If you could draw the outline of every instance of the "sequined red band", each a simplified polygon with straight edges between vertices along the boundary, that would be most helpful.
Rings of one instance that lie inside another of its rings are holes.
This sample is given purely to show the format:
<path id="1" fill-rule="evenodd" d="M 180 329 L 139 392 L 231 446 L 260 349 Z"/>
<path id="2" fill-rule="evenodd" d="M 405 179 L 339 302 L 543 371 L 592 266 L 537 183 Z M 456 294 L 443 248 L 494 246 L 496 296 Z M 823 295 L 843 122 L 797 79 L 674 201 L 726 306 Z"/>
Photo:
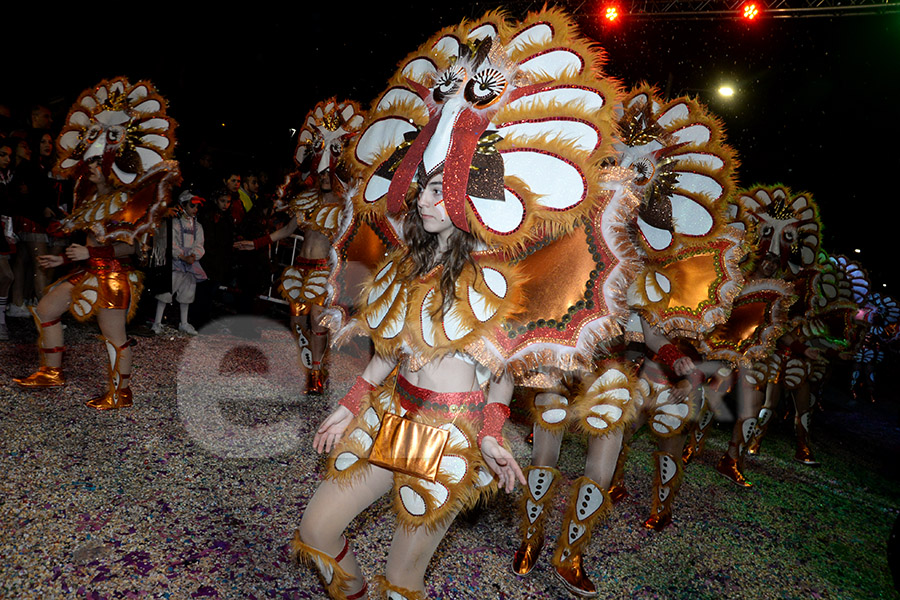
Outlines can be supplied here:
<path id="1" fill-rule="evenodd" d="M 509 417 L 510 413 L 510 407 L 501 403 L 493 402 L 486 405 L 483 412 L 483 424 L 477 438 L 477 446 L 480 448 L 483 438 L 489 436 L 494 437 L 501 446 L 503 442 L 502 429 L 503 425 Z"/>
<path id="2" fill-rule="evenodd" d="M 480 390 L 468 392 L 446 393 L 439 392 L 415 386 L 398 374 L 397 381 L 397 393 L 403 408 L 412 413 L 422 410 L 436 411 L 451 419 L 460 414 L 476 415 L 484 410 L 485 404 L 484 394 Z"/>
<path id="3" fill-rule="evenodd" d="M 671 368 L 673 368 L 674 363 L 678 360 L 686 356 L 673 344 L 669 343 L 662 346 L 656 354 L 654 360 L 659 363 Z"/>
<path id="4" fill-rule="evenodd" d="M 360 376 L 358 376 L 355 382 L 344 396 L 338 403 L 347 408 L 355 415 L 358 415 L 362 398 L 367 394 L 375 389 L 373 385 Z"/>
<path id="5" fill-rule="evenodd" d="M 297 256 L 294 261 L 294 265 L 298 267 L 305 268 L 328 268 L 328 259 L 326 258 L 317 259 L 305 258 Z"/>

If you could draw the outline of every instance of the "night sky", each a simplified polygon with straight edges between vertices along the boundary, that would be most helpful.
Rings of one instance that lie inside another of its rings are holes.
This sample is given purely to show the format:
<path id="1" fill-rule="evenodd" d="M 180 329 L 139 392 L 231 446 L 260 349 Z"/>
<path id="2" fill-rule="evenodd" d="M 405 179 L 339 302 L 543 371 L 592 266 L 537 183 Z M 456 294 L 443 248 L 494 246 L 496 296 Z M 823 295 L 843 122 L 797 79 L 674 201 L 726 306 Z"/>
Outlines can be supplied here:
<path id="1" fill-rule="evenodd" d="M 852 254 L 856 247 L 875 285 L 887 284 L 887 293 L 900 295 L 891 246 L 900 241 L 896 225 L 898 192 L 895 177 L 900 171 L 898 103 L 900 88 L 900 15 L 765 19 L 751 25 L 733 20 L 624 20 L 612 28 L 600 23 L 599 5 L 590 0 L 560 2 L 575 13 L 584 32 L 599 42 L 607 54 L 606 72 L 628 88 L 644 80 L 673 95 L 694 94 L 725 122 L 728 141 L 736 148 L 741 164 L 738 174 L 740 186 L 781 184 L 813 194 L 825 225 L 824 248 L 834 254 Z M 157 10 L 133 14 L 118 23 L 97 17 L 103 5 L 92 5 L 90 18 L 83 11 L 49 16 L 37 31 L 24 28 L 6 36 L 9 48 L 0 86 L 0 100 L 18 109 L 34 101 L 50 104 L 59 127 L 69 106 L 83 89 L 114 75 L 151 79 L 170 101 L 170 113 L 179 121 L 179 160 L 190 161 L 189 152 L 205 142 L 236 162 L 273 171 L 289 167 L 295 142 L 289 135 L 316 101 L 332 96 L 356 100 L 366 107 L 379 94 L 398 62 L 440 28 L 500 6 L 497 2 L 473 2 L 411 9 L 399 3 L 382 2 L 351 11 L 348 4 L 324 3 L 325 8 L 269 11 L 245 4 L 243 12 L 168 23 Z M 544 3 L 516 1 L 504 4 L 512 18 L 539 8 Z M 725 81 L 738 89 L 733 99 L 721 100 L 715 91 Z M 164 27 L 146 28 L 147 23 L 163 23 Z"/>

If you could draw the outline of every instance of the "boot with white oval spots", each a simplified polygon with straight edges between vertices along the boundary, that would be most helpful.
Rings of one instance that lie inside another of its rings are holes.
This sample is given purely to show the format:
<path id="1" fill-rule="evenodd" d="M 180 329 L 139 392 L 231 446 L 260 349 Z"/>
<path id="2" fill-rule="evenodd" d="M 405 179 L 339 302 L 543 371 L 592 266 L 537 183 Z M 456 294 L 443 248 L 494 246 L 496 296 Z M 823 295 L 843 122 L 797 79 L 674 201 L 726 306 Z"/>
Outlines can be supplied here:
<path id="1" fill-rule="evenodd" d="M 596 588 L 587 575 L 583 567 L 582 555 L 591 538 L 593 528 L 598 521 L 604 520 L 609 516 L 612 506 L 612 502 L 607 492 L 589 477 L 583 476 L 573 483 L 573 494 L 562 522 L 561 532 L 552 561 L 556 576 L 571 593 L 584 597 L 594 597 L 598 595 Z"/>
<path id="2" fill-rule="evenodd" d="M 707 407 L 701 411 L 698 420 L 688 433 L 688 439 L 683 452 L 682 459 L 682 463 L 685 467 L 689 462 L 702 453 L 706 439 L 706 435 L 714 417 L 714 413 Z"/>
<path id="3" fill-rule="evenodd" d="M 347 595 L 347 589 L 354 578 L 349 575 L 339 564 L 342 559 L 350 553 L 349 544 L 345 537 L 343 547 L 337 556 L 333 557 L 304 543 L 301 538 L 299 530 L 296 530 L 290 545 L 291 549 L 291 559 L 298 564 L 315 567 L 330 598 L 337 600 L 352 600 L 364 597 L 367 589 L 366 581 L 362 583 L 362 589 Z"/>
<path id="4" fill-rule="evenodd" d="M 762 440 L 766 433 L 774 413 L 772 409 L 763 406 L 759 413 L 755 432 L 747 447 L 747 454 L 754 456 L 759 455 Z"/>
<path id="5" fill-rule="evenodd" d="M 730 441 L 728 450 L 722 457 L 716 467 L 716 471 L 737 485 L 744 487 L 752 487 L 752 483 L 746 480 L 743 473 L 743 456 L 747 445 L 755 433 L 757 420 L 754 416 L 738 421 L 735 426 L 739 436 L 740 442 Z"/>
<path id="6" fill-rule="evenodd" d="M 645 528 L 657 531 L 661 531 L 672 523 L 672 504 L 681 486 L 683 471 L 682 466 L 676 456 L 663 452 L 655 452 L 653 456 L 656 469 L 653 487 L 654 491 L 651 515 L 643 524 Z"/>
<path id="7" fill-rule="evenodd" d="M 424 593 L 408 589 L 393 585 L 383 576 L 377 576 L 376 579 L 379 594 L 376 598 L 387 600 L 427 600 Z"/>
<path id="8" fill-rule="evenodd" d="M 520 527 L 522 541 L 514 556 L 512 569 L 515 574 L 523 576 L 530 573 L 537 561 L 544 542 L 544 529 L 550 505 L 557 491 L 559 476 L 559 471 L 551 467 L 532 466 L 524 470 L 527 485 L 520 504 Z"/>
<path id="9" fill-rule="evenodd" d="M 819 466 L 819 462 L 814 457 L 812 450 L 809 445 L 809 423 L 811 416 L 811 410 L 799 415 L 795 418 L 796 451 L 794 460 L 808 466 Z"/>

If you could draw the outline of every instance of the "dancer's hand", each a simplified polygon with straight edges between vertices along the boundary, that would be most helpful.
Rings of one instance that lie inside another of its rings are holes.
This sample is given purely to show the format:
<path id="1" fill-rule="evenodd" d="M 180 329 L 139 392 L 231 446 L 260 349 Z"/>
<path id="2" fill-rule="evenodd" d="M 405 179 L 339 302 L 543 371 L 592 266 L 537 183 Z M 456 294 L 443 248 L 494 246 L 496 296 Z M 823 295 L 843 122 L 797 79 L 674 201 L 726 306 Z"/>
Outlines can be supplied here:
<path id="1" fill-rule="evenodd" d="M 242 240 L 234 242 L 233 247 L 235 249 L 243 251 L 251 251 L 255 249 L 254 241 L 250 240 Z"/>
<path id="2" fill-rule="evenodd" d="M 65 251 L 66 256 L 72 261 L 82 261 L 90 258 L 90 253 L 87 247 L 79 244 L 70 244 Z"/>
<path id="3" fill-rule="evenodd" d="M 46 269 L 50 268 L 54 268 L 60 266 L 65 262 L 62 256 L 54 255 L 42 255 L 37 257 L 37 262 L 40 267 Z"/>
<path id="4" fill-rule="evenodd" d="M 316 451 L 321 454 L 330 452 L 336 443 L 342 436 L 344 432 L 354 418 L 353 414 L 350 410 L 340 404 L 322 423 L 314 436 L 313 445 Z"/>
<path id="5" fill-rule="evenodd" d="M 695 365 L 690 358 L 685 356 L 674 361 L 672 367 L 675 373 L 680 376 L 686 376 L 696 369 Z"/>
<path id="6" fill-rule="evenodd" d="M 684 402 L 690 393 L 693 387 L 690 381 L 685 380 L 681 380 L 671 388 L 670 393 L 672 399 L 678 403 Z"/>
<path id="7" fill-rule="evenodd" d="M 481 451 L 486 463 L 490 468 L 498 477 L 500 487 L 509 492 L 513 491 L 516 481 L 525 486 L 526 482 L 524 475 L 519 465 L 511 453 L 499 444 L 495 438 L 491 436 L 487 436 L 482 439 Z"/>

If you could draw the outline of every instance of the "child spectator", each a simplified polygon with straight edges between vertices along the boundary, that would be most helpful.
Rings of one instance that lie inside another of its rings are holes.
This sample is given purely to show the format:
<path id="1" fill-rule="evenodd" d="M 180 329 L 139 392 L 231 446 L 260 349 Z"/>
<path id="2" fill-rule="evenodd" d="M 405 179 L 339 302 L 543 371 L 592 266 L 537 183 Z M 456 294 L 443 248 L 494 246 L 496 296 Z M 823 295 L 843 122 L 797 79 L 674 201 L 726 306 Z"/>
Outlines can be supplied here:
<path id="1" fill-rule="evenodd" d="M 204 239 L 203 228 L 196 218 L 200 207 L 204 200 L 186 190 L 178 197 L 182 210 L 180 216 L 172 218 L 172 237 L 170 241 L 165 240 L 166 235 L 158 235 L 157 242 L 164 248 L 167 243 L 172 243 L 172 291 L 155 295 L 158 301 L 155 320 L 151 328 L 156 333 L 160 333 L 162 320 L 166 305 L 172 302 L 173 296 L 177 299 L 180 309 L 180 319 L 179 330 L 190 335 L 197 335 L 197 331 L 188 321 L 188 308 L 195 298 L 197 283 L 208 278 L 199 261 L 204 254 Z"/>

